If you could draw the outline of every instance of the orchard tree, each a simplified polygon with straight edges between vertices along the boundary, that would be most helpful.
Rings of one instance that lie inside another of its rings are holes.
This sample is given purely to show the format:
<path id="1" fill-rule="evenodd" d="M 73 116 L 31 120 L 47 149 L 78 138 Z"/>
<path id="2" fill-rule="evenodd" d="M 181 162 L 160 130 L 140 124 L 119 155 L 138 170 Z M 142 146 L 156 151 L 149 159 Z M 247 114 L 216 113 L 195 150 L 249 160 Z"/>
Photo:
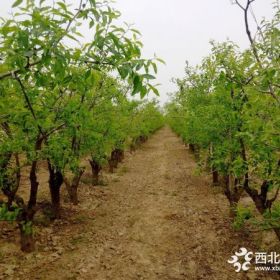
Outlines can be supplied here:
<path id="1" fill-rule="evenodd" d="M 252 1 L 248 1 L 245 8 L 237 0 L 236 3 L 244 10 L 246 31 L 250 41 L 250 49 L 241 52 L 235 44 L 231 42 L 220 44 L 212 43 L 212 52 L 198 67 L 192 68 L 187 65 L 185 79 L 177 80 L 178 90 L 175 94 L 171 103 L 166 106 L 167 118 L 170 124 L 186 143 L 189 143 L 193 150 L 199 151 L 199 162 L 201 167 L 210 165 L 213 176 L 213 183 L 222 185 L 226 196 L 230 203 L 231 215 L 238 215 L 238 203 L 243 192 L 245 192 L 252 198 L 257 210 L 264 216 L 260 226 L 273 230 L 280 240 L 279 219 L 280 215 L 278 197 L 280 185 L 280 165 L 279 118 L 280 114 L 279 97 L 279 35 L 279 9 L 271 22 L 263 22 L 263 26 L 260 30 L 256 40 L 252 38 L 248 23 L 248 12 Z"/>
<path id="2" fill-rule="evenodd" d="M 143 97 L 151 90 L 157 93 L 157 89 L 149 82 L 155 77 L 149 73 L 156 70 L 155 60 L 141 58 L 141 44 L 138 31 L 129 26 L 120 27 L 115 25 L 116 20 L 120 17 L 120 13 L 112 8 L 108 1 L 80 0 L 78 6 L 74 8 L 65 1 L 54 1 L 50 6 L 48 1 L 18 0 L 13 3 L 13 16 L 8 19 L 2 19 L 0 31 L 1 42 L 0 87 L 0 121 L 1 125 L 0 138 L 1 188 L 8 200 L 1 203 L 1 207 L 19 215 L 12 215 L 13 219 L 17 219 L 21 233 L 21 248 L 25 251 L 33 251 L 34 245 L 32 223 L 36 211 L 38 187 L 37 169 L 39 160 L 46 160 L 48 165 L 50 190 L 54 214 L 54 218 L 59 216 L 60 201 L 59 196 L 60 188 L 68 171 L 74 174 L 69 190 L 76 189 L 83 171 L 81 160 L 90 150 L 88 138 L 94 137 L 88 130 L 88 125 L 93 124 L 91 120 L 97 97 L 104 92 L 104 83 L 110 73 L 115 73 L 130 86 L 132 95 L 139 94 Z M 19 187 L 21 166 L 30 164 L 30 194 L 27 202 L 16 194 Z M 86 34 L 90 34 L 91 39 L 85 38 L 81 27 L 87 28 Z"/>

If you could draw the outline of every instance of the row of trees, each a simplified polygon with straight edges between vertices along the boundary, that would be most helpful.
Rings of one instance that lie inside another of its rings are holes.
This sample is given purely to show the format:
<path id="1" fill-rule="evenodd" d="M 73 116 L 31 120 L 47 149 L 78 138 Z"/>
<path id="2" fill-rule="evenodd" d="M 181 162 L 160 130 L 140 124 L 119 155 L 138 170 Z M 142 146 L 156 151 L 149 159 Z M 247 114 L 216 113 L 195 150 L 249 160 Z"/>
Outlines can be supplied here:
<path id="1" fill-rule="evenodd" d="M 279 5 L 275 6 L 275 16 L 271 22 L 263 22 L 262 27 L 259 27 L 256 38 L 252 37 L 248 22 L 248 14 L 252 0 L 248 0 L 246 6 L 242 6 L 237 0 L 236 4 L 243 10 L 245 17 L 246 31 L 252 47 L 242 52 L 234 43 L 229 41 L 220 44 L 212 42 L 212 53 L 202 61 L 201 65 L 194 68 L 187 64 L 184 79 L 177 79 L 178 90 L 174 95 L 172 101 L 166 107 L 168 121 L 173 129 L 181 136 L 195 154 L 201 166 L 210 168 L 213 176 L 213 183 L 223 186 L 225 194 L 230 204 L 232 215 L 243 215 L 238 212 L 238 203 L 243 193 L 247 193 L 251 198 L 258 212 L 263 216 L 262 227 L 268 229 L 273 229 L 280 240 L 280 205 L 278 197 L 280 186 L 280 75 L 279 67 L 280 39 L 280 14 Z M 253 214 L 247 211 L 243 211 L 244 219 Z"/>
<path id="2" fill-rule="evenodd" d="M 80 0 L 78 7 L 72 7 L 64 1 L 50 1 L 18 0 L 13 4 L 14 10 L 11 19 L 2 19 L 0 33 L 0 188 L 5 198 L 0 203 L 0 220 L 17 220 L 21 235 L 21 250 L 26 251 L 34 250 L 32 223 L 37 209 L 37 195 L 39 186 L 37 170 L 39 161 L 46 161 L 48 168 L 53 219 L 60 217 L 60 190 L 64 181 L 72 203 L 78 204 L 77 188 L 85 169 L 83 162 L 87 159 L 91 165 L 93 185 L 98 183 L 98 175 L 103 166 L 108 163 L 112 171 L 122 159 L 124 149 L 129 146 L 134 147 L 145 140 L 150 134 L 162 125 L 162 117 L 156 102 L 133 101 L 127 96 L 140 94 L 143 99 L 150 90 L 157 94 L 157 89 L 149 82 L 155 77 L 149 73 L 157 73 L 156 59 L 143 59 L 141 55 L 141 43 L 138 38 L 140 33 L 130 26 L 120 27 L 114 24 L 120 16 L 119 12 L 111 8 L 107 1 Z M 30 165 L 30 184 L 29 197 L 26 202 L 19 194 L 21 171 L 24 165 Z M 86 41 L 85 34 L 92 40 Z"/>

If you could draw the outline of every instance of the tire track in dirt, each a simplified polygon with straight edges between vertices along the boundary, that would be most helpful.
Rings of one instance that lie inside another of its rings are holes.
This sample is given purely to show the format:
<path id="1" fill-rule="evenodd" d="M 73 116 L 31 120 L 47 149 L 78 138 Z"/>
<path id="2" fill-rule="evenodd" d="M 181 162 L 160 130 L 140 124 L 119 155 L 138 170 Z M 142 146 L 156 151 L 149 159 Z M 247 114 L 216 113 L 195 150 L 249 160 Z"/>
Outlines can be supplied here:
<path id="1" fill-rule="evenodd" d="M 232 230 L 228 215 L 229 211 L 227 202 L 222 194 L 216 193 L 209 183 L 209 178 L 195 175 L 195 164 L 192 156 L 187 151 L 180 139 L 167 128 L 163 128 L 153 136 L 135 153 L 126 159 L 120 169 L 123 173 L 115 179 L 111 181 L 107 187 L 103 187 L 107 198 L 99 204 L 95 211 L 93 220 L 83 225 L 82 233 L 86 240 L 78 244 L 75 250 L 65 251 L 61 257 L 51 263 L 41 261 L 37 262 L 36 269 L 30 268 L 26 275 L 32 279 L 90 279 L 99 280 L 112 279 L 116 280 L 145 279 L 149 280 L 202 279 L 218 280 L 233 279 L 277 279 L 275 275 L 267 276 L 253 272 L 237 274 L 227 261 L 234 251 L 243 246 L 253 250 L 253 242 L 242 232 L 237 233 Z M 60 233 L 62 239 L 64 233 Z"/>

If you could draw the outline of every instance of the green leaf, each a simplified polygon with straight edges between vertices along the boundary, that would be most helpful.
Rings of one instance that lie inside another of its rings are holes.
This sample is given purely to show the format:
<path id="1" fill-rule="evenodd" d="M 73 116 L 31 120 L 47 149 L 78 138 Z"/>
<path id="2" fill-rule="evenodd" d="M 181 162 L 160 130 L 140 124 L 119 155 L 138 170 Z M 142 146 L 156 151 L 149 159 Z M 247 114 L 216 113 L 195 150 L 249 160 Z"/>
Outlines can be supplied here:
<path id="1" fill-rule="evenodd" d="M 96 0 L 90 0 L 90 3 L 94 6 L 92 7 L 96 7 Z"/>
<path id="2" fill-rule="evenodd" d="M 65 3 L 61 2 L 56 3 L 65 11 L 67 11 L 67 5 L 66 7 Z"/>
<path id="3" fill-rule="evenodd" d="M 135 77 L 133 79 L 133 95 L 141 91 L 142 83 L 142 81 L 139 75 L 135 75 Z"/>
<path id="4" fill-rule="evenodd" d="M 91 20 L 89 24 L 89 28 L 91 29 L 94 25 L 95 24 L 94 20 Z"/>
<path id="5" fill-rule="evenodd" d="M 152 90 L 158 97 L 160 95 L 158 89 L 152 85 L 150 84 L 148 84 L 148 85 L 151 91 Z"/>
<path id="6" fill-rule="evenodd" d="M 149 80 L 154 79 L 156 79 L 156 77 L 150 74 L 143 74 L 142 77 Z"/>
<path id="7" fill-rule="evenodd" d="M 140 92 L 140 97 L 143 99 L 145 97 L 148 92 L 147 88 L 142 86 Z"/>
<path id="8" fill-rule="evenodd" d="M 127 67 L 120 67 L 119 66 L 118 71 L 122 79 L 124 79 L 128 76 L 129 72 L 129 68 Z"/>
<path id="9" fill-rule="evenodd" d="M 90 69 L 86 71 L 85 75 L 85 79 L 89 78 L 91 74 L 91 69 Z"/>
<path id="10" fill-rule="evenodd" d="M 157 67 L 156 63 L 152 62 L 153 70 L 154 68 L 154 73 L 157 74 Z"/>
<path id="11" fill-rule="evenodd" d="M 24 1 L 22 0 L 16 0 L 12 6 L 13 8 L 18 6 Z"/>
<path id="12" fill-rule="evenodd" d="M 156 59 L 156 60 L 165 65 L 166 65 L 165 61 L 163 59 L 157 58 Z"/>

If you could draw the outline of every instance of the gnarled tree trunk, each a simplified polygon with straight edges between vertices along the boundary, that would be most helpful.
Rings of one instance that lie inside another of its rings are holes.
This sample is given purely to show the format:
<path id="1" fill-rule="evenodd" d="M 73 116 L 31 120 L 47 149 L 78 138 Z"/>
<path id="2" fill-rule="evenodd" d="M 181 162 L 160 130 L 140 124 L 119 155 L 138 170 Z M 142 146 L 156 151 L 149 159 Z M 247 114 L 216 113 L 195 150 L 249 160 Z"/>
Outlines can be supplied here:
<path id="1" fill-rule="evenodd" d="M 121 149 L 117 149 L 115 150 L 116 152 L 116 157 L 118 161 L 118 162 L 122 162 L 124 159 L 124 151 Z"/>
<path id="2" fill-rule="evenodd" d="M 117 168 L 119 160 L 117 159 L 119 158 L 117 150 L 114 150 L 111 152 L 111 156 L 109 160 L 108 159 L 109 166 L 109 170 L 112 174 L 113 172 L 115 167 L 116 168 Z"/>
<path id="3" fill-rule="evenodd" d="M 25 252 L 31 252 L 35 250 L 35 242 L 33 234 L 33 218 L 36 212 L 37 196 L 39 183 L 37 179 L 37 168 L 38 162 L 35 158 L 32 163 L 29 177 L 31 186 L 28 204 L 27 207 L 23 207 L 21 214 L 18 220 L 19 221 L 19 225 L 21 240 L 21 250 Z M 39 134 L 36 141 L 35 145 L 35 149 L 36 153 L 41 150 L 42 145 L 44 138 Z"/>
<path id="4" fill-rule="evenodd" d="M 32 223 L 32 221 L 31 221 L 26 220 L 19 223 L 20 235 L 20 240 L 21 250 L 24 252 L 28 252 L 26 253 L 33 252 L 35 249 L 35 242 L 33 234 Z"/>
<path id="5" fill-rule="evenodd" d="M 92 172 L 92 185 L 98 185 L 99 181 L 99 174 L 102 168 L 95 160 L 89 160 L 91 166 Z"/>
<path id="6" fill-rule="evenodd" d="M 78 198 L 78 188 L 80 181 L 81 178 L 84 172 L 84 169 L 80 169 L 74 176 L 72 180 L 70 181 L 66 178 L 64 176 L 64 181 L 68 192 L 71 203 L 72 203 L 75 205 L 77 205 L 79 203 Z"/>
<path id="7" fill-rule="evenodd" d="M 236 215 L 236 208 L 241 197 L 243 191 L 243 187 L 240 185 L 239 180 L 240 179 L 235 178 L 234 179 L 232 175 L 225 175 L 223 178 L 223 182 L 224 192 L 230 204 L 230 215 L 231 217 L 235 217 Z"/>
<path id="8" fill-rule="evenodd" d="M 53 166 L 51 164 L 49 160 L 48 160 L 49 180 L 49 187 L 51 196 L 52 208 L 52 218 L 55 219 L 60 217 L 60 189 L 63 182 L 63 176 L 61 172 Z"/>

